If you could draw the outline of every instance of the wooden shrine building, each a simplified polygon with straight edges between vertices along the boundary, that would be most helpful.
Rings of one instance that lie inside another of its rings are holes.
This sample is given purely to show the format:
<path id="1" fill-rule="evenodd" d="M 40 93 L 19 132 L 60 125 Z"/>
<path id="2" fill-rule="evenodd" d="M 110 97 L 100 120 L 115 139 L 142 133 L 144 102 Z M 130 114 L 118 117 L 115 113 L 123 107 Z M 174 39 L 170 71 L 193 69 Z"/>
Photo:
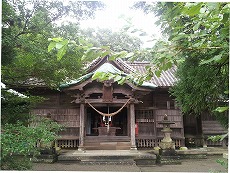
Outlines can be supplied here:
<path id="1" fill-rule="evenodd" d="M 176 123 L 170 127 L 173 129 L 172 138 L 175 142 L 175 147 L 185 146 L 185 129 L 188 130 L 188 135 L 191 131 L 193 136 L 201 136 L 202 132 L 201 124 L 196 123 L 191 126 L 183 117 L 180 111 L 176 106 L 174 99 L 169 94 L 169 89 L 177 79 L 174 77 L 175 67 L 162 73 L 161 77 L 154 76 L 149 82 L 145 82 L 140 86 L 135 85 L 134 82 L 130 82 L 126 81 L 122 86 L 112 80 L 101 82 L 97 80 L 92 80 L 92 76 L 97 72 L 123 73 L 128 74 L 134 72 L 145 73 L 145 66 L 150 63 L 139 62 L 129 63 L 119 59 L 110 62 L 107 57 L 95 59 L 88 67 L 86 74 L 80 78 L 60 86 L 60 90 L 52 90 L 42 86 L 38 86 L 33 90 L 34 94 L 49 98 L 33 110 L 33 114 L 44 116 L 51 115 L 52 119 L 65 126 L 65 130 L 61 132 L 58 141 L 58 146 L 64 148 L 78 148 L 79 150 L 96 149 L 109 149 L 113 150 L 145 148 L 158 146 L 159 142 L 163 138 L 162 127 L 158 122 L 162 120 L 166 113 L 169 119 Z M 194 117 L 190 122 L 197 121 Z M 184 120 L 187 124 L 187 127 L 184 126 Z"/>

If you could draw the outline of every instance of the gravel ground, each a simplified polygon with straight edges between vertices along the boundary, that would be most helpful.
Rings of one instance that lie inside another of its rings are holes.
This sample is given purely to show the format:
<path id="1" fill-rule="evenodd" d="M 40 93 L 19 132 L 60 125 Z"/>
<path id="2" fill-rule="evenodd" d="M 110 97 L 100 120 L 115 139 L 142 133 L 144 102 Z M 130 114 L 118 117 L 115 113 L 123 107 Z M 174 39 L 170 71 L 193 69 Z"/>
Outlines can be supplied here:
<path id="1" fill-rule="evenodd" d="M 160 165 L 147 166 L 127 165 L 114 165 L 110 164 L 106 165 L 83 165 L 76 163 L 67 163 L 63 162 L 59 163 L 57 162 L 52 164 L 46 163 L 34 163 L 33 170 L 34 171 L 91 171 L 98 172 L 96 171 L 103 172 L 101 171 L 114 172 L 227 172 L 227 170 L 215 161 L 218 159 L 223 157 L 221 156 L 208 156 L 208 158 L 206 159 L 198 159 L 182 160 L 182 164 L 180 165 L 166 165 L 158 166 Z"/>

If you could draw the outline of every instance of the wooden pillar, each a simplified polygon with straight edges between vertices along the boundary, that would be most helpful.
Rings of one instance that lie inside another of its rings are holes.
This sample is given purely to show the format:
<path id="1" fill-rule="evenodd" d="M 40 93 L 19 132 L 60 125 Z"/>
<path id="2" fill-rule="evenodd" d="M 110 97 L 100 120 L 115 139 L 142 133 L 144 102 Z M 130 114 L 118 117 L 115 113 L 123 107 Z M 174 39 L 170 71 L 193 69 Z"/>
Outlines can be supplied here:
<path id="1" fill-rule="evenodd" d="M 131 146 L 130 150 L 137 150 L 136 146 L 135 135 L 135 112 L 134 105 L 132 102 L 130 105 L 130 123 L 131 129 L 130 127 L 131 141 Z"/>
<path id="2" fill-rule="evenodd" d="M 130 136 L 130 127 L 131 129 L 130 124 L 130 108 L 131 107 L 127 106 L 127 136 L 131 137 Z"/>
<path id="3" fill-rule="evenodd" d="M 170 101 L 167 101 L 167 109 L 170 109 Z"/>
<path id="4" fill-rule="evenodd" d="M 85 107 L 84 103 L 81 103 L 80 106 L 80 128 L 79 145 L 78 150 L 80 151 L 84 151 L 84 143 L 85 127 Z"/>

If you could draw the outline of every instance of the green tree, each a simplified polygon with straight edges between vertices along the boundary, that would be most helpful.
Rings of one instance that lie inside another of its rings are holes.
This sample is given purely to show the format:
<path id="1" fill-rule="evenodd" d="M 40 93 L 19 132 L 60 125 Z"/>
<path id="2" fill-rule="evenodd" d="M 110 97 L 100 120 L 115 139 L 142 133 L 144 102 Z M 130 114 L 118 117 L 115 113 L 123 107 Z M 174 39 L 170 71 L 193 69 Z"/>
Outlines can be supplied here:
<path id="1" fill-rule="evenodd" d="M 12 54 L 7 54 L 14 50 L 14 55 L 16 50 L 12 49 L 13 48 L 20 47 L 23 42 L 20 42 L 20 36 L 26 34 L 38 34 L 38 33 L 42 35 L 46 29 L 50 30 L 55 23 L 55 22 L 59 21 L 65 17 L 72 17 L 76 22 L 80 20 L 89 18 L 94 16 L 95 10 L 103 8 L 105 6 L 101 2 L 93 1 L 81 1 L 65 3 L 65 4 L 61 1 L 49 1 L 45 0 L 41 1 L 31 0 L 33 1 L 23 0 L 16 1 L 10 0 L 3 0 L 2 5 L 3 9 L 2 14 L 2 35 L 3 39 L 2 50 L 2 63 L 4 64 L 13 59 L 15 57 L 10 55 Z"/>
<path id="2" fill-rule="evenodd" d="M 57 62 L 55 56 L 51 54 L 47 54 L 48 38 L 54 37 L 58 34 L 64 37 L 68 31 L 72 35 L 79 31 L 73 29 L 77 25 L 71 24 L 67 25 L 64 27 L 58 27 L 56 23 L 55 23 L 68 16 L 73 18 L 77 21 L 83 19 L 94 16 L 95 10 L 100 9 L 104 6 L 102 3 L 94 1 L 93 2 L 87 1 L 78 1 L 75 3 L 70 2 L 66 5 L 61 1 L 33 1 L 21 0 L 19 1 L 3 0 L 2 43 L 2 81 L 7 84 L 12 84 L 16 85 L 21 84 L 28 79 L 35 78 L 39 81 L 43 81 L 47 86 L 55 87 L 66 78 L 66 74 L 68 74 L 69 78 L 77 78 L 82 72 L 82 60 L 78 57 L 82 57 L 82 50 L 69 50 L 65 55 L 67 58 Z"/>
<path id="3" fill-rule="evenodd" d="M 88 28 L 86 29 L 81 31 L 82 35 L 90 42 L 94 44 L 94 46 L 98 47 L 103 46 L 109 46 L 112 51 L 119 52 L 123 51 L 132 52 L 139 50 L 140 50 L 142 44 L 143 44 L 139 37 L 132 36 L 123 30 L 118 31 L 114 32 L 110 29 L 104 29 L 98 28 L 97 30 L 93 28 Z"/>
<path id="4" fill-rule="evenodd" d="M 209 111 L 212 115 L 217 106 L 227 106 L 228 94 L 229 53 L 229 11 L 230 13 L 229 3 L 224 3 L 210 2 L 206 3 L 202 2 L 197 3 L 183 2 L 165 2 L 153 3 L 139 2 L 135 4 L 135 8 L 142 8 L 146 13 L 154 12 L 159 19 L 156 24 L 160 25 L 162 29 L 162 34 L 168 39 L 165 41 L 159 41 L 151 51 L 153 56 L 152 64 L 153 63 L 157 65 L 156 73 L 160 76 L 161 71 L 172 67 L 172 65 L 178 65 L 178 71 L 177 75 L 179 80 L 171 92 L 176 98 L 177 102 L 185 114 L 191 114 L 199 116 L 203 111 Z M 218 116 L 227 127 L 228 124 L 228 120 L 227 112 L 223 112 L 219 111 Z"/>
<path id="5" fill-rule="evenodd" d="M 63 80 L 67 80 L 67 73 L 70 78 L 74 78 L 79 76 L 82 72 L 81 68 L 83 62 L 81 58 L 84 52 L 84 48 L 69 49 L 66 53 L 64 58 L 60 61 L 57 60 L 55 53 L 47 54 L 48 39 L 54 37 L 57 30 L 64 35 L 64 30 L 67 34 L 68 27 L 59 27 L 54 23 L 66 16 L 74 17 L 76 21 L 90 17 L 94 15 L 96 9 L 103 7 L 102 3 L 93 1 L 78 1 L 74 3 L 64 4 L 64 1 L 52 1 L 22 0 L 18 1 L 8 0 L 3 0 L 2 5 L 2 78 L 2 82 L 6 84 L 7 89 L 1 88 L 2 95 L 1 98 L 1 105 L 2 109 L 1 120 L 1 169 L 8 170 L 23 170 L 31 168 L 31 162 L 30 158 L 38 154 L 40 150 L 35 146 L 39 141 L 46 144 L 56 139 L 57 135 L 57 131 L 61 128 L 58 124 L 47 119 L 42 118 L 36 126 L 30 126 L 33 117 L 29 113 L 31 108 L 43 99 L 29 95 L 29 93 L 23 93 L 28 97 L 20 97 L 9 91 L 10 86 L 17 87 L 24 84 L 31 85 L 31 79 L 36 82 L 35 85 L 39 84 L 43 84 L 49 87 L 57 88 L 58 84 Z M 81 38 L 76 38 L 75 42 L 82 42 Z M 73 30 L 69 30 L 72 35 Z"/>
<path id="6" fill-rule="evenodd" d="M 61 130 L 62 127 L 58 124 L 48 119 L 44 118 L 39 119 L 39 122 L 36 117 L 36 126 L 31 124 L 35 121 L 35 117 L 29 113 L 30 109 L 34 107 L 38 103 L 42 101 L 42 98 L 37 97 L 33 96 L 26 96 L 18 93 L 12 89 L 2 88 L 1 91 L 1 147 L 1 170 L 25 170 L 31 168 L 31 159 L 39 155 L 40 148 L 35 145 L 41 141 L 46 144 L 54 141 L 57 137 L 57 132 Z"/>

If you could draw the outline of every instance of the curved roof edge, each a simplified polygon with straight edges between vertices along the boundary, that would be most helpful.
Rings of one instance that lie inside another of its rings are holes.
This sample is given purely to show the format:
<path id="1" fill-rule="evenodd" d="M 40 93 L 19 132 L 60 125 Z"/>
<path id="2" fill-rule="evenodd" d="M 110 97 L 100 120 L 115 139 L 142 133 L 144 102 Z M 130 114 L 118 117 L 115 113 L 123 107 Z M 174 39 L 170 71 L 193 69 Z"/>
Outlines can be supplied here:
<path id="1" fill-rule="evenodd" d="M 110 63 L 107 62 L 103 64 L 98 68 L 92 72 L 89 73 L 75 80 L 69 81 L 71 82 L 65 83 L 60 85 L 59 88 L 67 88 L 73 85 L 76 85 L 81 83 L 85 81 L 94 75 L 95 73 L 100 72 L 116 74 L 123 75 L 128 75 L 122 71 L 121 71 L 115 67 L 115 66 Z M 155 87 L 159 87 L 158 86 L 152 83 L 148 82 L 143 82 L 142 85 L 138 85 L 141 87 L 146 87 L 152 89 L 157 88 Z M 136 85 L 138 86 L 137 79 L 135 78 L 133 78 L 132 82 Z"/>

